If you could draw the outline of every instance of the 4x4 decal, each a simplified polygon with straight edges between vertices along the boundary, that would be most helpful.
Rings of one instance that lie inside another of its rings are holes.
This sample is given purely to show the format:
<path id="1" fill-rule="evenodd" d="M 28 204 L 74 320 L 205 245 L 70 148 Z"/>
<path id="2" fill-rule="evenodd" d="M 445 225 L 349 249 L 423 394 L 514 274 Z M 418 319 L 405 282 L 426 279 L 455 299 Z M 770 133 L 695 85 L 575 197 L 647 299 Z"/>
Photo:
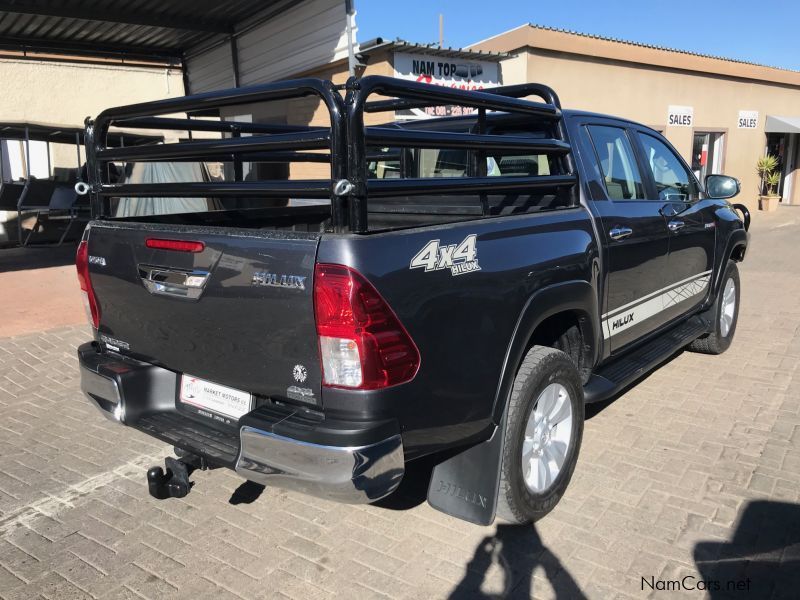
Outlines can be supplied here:
<path id="1" fill-rule="evenodd" d="M 476 235 L 471 233 L 460 244 L 441 245 L 439 239 L 429 241 L 412 259 L 410 263 L 410 269 L 419 268 L 424 268 L 425 272 L 447 269 L 451 270 L 451 275 L 455 276 L 481 270 L 477 258 Z"/>

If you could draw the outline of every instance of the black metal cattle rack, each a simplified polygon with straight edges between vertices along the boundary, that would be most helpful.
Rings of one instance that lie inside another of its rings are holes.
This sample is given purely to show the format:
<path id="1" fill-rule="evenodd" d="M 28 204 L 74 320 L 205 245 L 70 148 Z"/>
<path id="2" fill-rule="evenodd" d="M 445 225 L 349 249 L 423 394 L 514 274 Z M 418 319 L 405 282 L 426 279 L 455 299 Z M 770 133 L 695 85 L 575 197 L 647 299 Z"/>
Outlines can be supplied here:
<path id="1" fill-rule="evenodd" d="M 294 195 L 303 198 L 332 199 L 332 182 L 346 177 L 346 149 L 344 133 L 344 104 L 341 95 L 330 81 L 309 78 L 206 93 L 109 109 L 103 112 L 93 121 L 87 120 L 87 154 L 90 164 L 93 215 L 107 217 L 109 210 L 108 200 L 113 197 L 229 197 L 272 198 Z M 112 184 L 107 181 L 106 166 L 113 161 L 229 161 L 234 163 L 234 181 L 180 183 Z M 291 100 L 315 95 L 324 104 L 330 116 L 330 128 L 257 124 L 241 122 L 159 116 L 180 113 L 215 113 L 221 108 L 259 103 Z M 230 134 L 220 139 L 198 140 L 135 148 L 109 148 L 106 144 L 106 135 L 111 124 L 133 128 L 187 131 L 212 131 Z M 241 164 L 245 161 L 331 162 L 331 175 L 329 179 L 313 180 L 277 180 L 243 181 Z M 332 221 L 339 224 L 345 220 L 338 210 L 339 203 L 332 202 Z M 327 149 L 329 154 L 314 154 L 304 151 Z"/>
<path id="2" fill-rule="evenodd" d="M 557 94 L 542 84 L 526 84 L 476 91 L 447 88 L 381 76 L 368 76 L 360 79 L 352 78 L 343 86 L 335 86 L 329 81 L 309 78 L 221 91 L 109 109 L 100 114 L 94 122 L 87 120 L 87 155 L 89 159 L 93 210 L 96 216 L 107 216 L 111 197 L 234 197 L 267 198 L 290 197 L 331 200 L 331 231 L 367 232 L 369 198 L 423 195 L 450 195 L 569 189 L 573 195 L 577 180 Z M 369 179 L 368 174 L 369 147 L 462 149 L 474 152 L 474 171 L 467 177 L 412 177 L 400 179 Z M 114 161 L 228 161 L 234 164 L 233 181 L 193 183 L 112 184 L 106 180 L 106 165 Z M 220 108 L 310 97 L 319 98 L 330 116 L 329 127 L 262 124 L 163 116 L 178 113 L 219 114 Z M 431 128 L 407 128 L 391 126 L 365 126 L 365 114 L 441 105 L 455 105 L 478 110 L 469 132 L 450 132 L 434 130 L 438 119 L 430 119 Z M 109 148 L 105 142 L 110 125 L 131 128 L 221 132 L 227 137 L 127 148 Z M 556 159 L 561 166 L 559 174 L 535 176 L 486 176 L 486 152 L 543 154 Z M 330 163 L 330 178 L 320 179 L 242 181 L 242 162 L 307 162 Z M 552 125 L 553 136 L 545 139 L 487 133 L 487 111 L 518 121 L 527 119 Z M 533 102 L 522 97 L 532 95 L 540 97 L 545 102 Z M 388 99 L 369 101 L 376 94 Z"/>
<path id="3" fill-rule="evenodd" d="M 366 232 L 368 227 L 368 198 L 438 194 L 444 195 L 550 189 L 576 186 L 577 179 L 558 97 L 551 88 L 537 83 L 500 87 L 482 91 L 456 89 L 380 76 L 368 76 L 361 79 L 351 78 L 347 84 L 347 98 L 348 174 L 352 189 L 350 193 L 350 229 L 355 232 Z M 449 148 L 475 151 L 477 171 L 474 177 L 370 179 L 367 172 L 367 147 L 380 145 L 404 148 Z M 371 126 L 365 127 L 363 114 L 432 106 L 453 105 L 478 109 L 477 124 L 471 131 L 461 133 Z M 563 174 L 525 177 L 517 176 L 487 176 L 485 154 L 489 150 L 512 153 L 522 150 L 532 153 L 559 156 Z M 554 123 L 555 137 L 546 139 L 485 133 L 487 111 L 501 112 L 515 119 L 541 119 Z M 530 95 L 540 96 L 546 103 L 533 102 L 521 98 Z M 369 97 L 378 94 L 391 99 L 368 102 Z M 483 198 L 484 214 L 487 214 L 486 202 Z"/>

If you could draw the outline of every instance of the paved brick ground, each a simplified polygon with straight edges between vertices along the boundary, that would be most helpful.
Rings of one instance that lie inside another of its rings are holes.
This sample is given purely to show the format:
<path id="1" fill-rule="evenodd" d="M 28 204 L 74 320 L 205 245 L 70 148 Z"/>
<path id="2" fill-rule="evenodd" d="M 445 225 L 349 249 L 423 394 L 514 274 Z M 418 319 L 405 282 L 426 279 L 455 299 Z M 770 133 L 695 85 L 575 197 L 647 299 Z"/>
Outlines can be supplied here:
<path id="1" fill-rule="evenodd" d="M 79 394 L 73 348 L 88 336 L 84 325 L 0 339 L 0 595 L 4 600 L 40 598 L 372 598 L 551 597 L 634 598 L 666 596 L 643 585 L 642 578 L 664 581 L 690 577 L 721 581 L 750 578 L 750 597 L 797 597 L 789 582 L 800 570 L 800 300 L 800 210 L 785 209 L 774 215 L 758 215 L 751 252 L 741 272 L 744 291 L 736 342 L 726 355 L 714 357 L 683 353 L 610 404 L 591 410 L 577 472 L 565 499 L 549 517 L 530 528 L 477 527 L 446 517 L 420 502 L 411 473 L 409 490 L 390 506 L 343 506 L 268 488 L 255 503 L 234 503 L 241 480 L 227 471 L 197 473 L 195 490 L 184 500 L 154 501 L 146 494 L 145 469 L 166 454 L 166 449 L 137 432 L 110 425 Z M 685 591 L 680 597 L 701 597 L 703 592 Z"/>
<path id="2" fill-rule="evenodd" d="M 86 322 L 74 265 L 76 244 L 66 243 L 59 247 L 48 247 L 6 248 L 0 249 L 0 288 L 4 302 L 0 319 L 0 338 Z"/>

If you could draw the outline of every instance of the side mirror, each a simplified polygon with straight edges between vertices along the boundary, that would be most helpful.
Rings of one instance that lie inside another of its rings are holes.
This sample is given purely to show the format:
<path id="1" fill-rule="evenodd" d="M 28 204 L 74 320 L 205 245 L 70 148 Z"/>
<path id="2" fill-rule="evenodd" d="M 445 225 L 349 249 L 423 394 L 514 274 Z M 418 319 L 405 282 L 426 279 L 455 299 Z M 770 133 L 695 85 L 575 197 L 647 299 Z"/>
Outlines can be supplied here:
<path id="1" fill-rule="evenodd" d="M 705 177 L 705 186 L 708 196 L 713 199 L 727 199 L 732 198 L 739 194 L 740 190 L 740 182 L 735 178 L 723 175 L 718 175 L 712 174 Z"/>

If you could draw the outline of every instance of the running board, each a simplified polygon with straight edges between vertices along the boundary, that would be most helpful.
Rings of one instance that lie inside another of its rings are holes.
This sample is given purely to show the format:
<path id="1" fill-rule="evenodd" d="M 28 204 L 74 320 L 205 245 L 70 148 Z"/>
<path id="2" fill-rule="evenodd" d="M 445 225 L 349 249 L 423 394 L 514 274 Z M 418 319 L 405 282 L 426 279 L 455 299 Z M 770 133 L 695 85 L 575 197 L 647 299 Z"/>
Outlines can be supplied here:
<path id="1" fill-rule="evenodd" d="M 590 403 L 606 400 L 652 370 L 695 339 L 709 331 L 710 325 L 703 315 L 696 315 L 667 331 L 651 341 L 600 367 L 584 387 L 585 402 Z"/>

